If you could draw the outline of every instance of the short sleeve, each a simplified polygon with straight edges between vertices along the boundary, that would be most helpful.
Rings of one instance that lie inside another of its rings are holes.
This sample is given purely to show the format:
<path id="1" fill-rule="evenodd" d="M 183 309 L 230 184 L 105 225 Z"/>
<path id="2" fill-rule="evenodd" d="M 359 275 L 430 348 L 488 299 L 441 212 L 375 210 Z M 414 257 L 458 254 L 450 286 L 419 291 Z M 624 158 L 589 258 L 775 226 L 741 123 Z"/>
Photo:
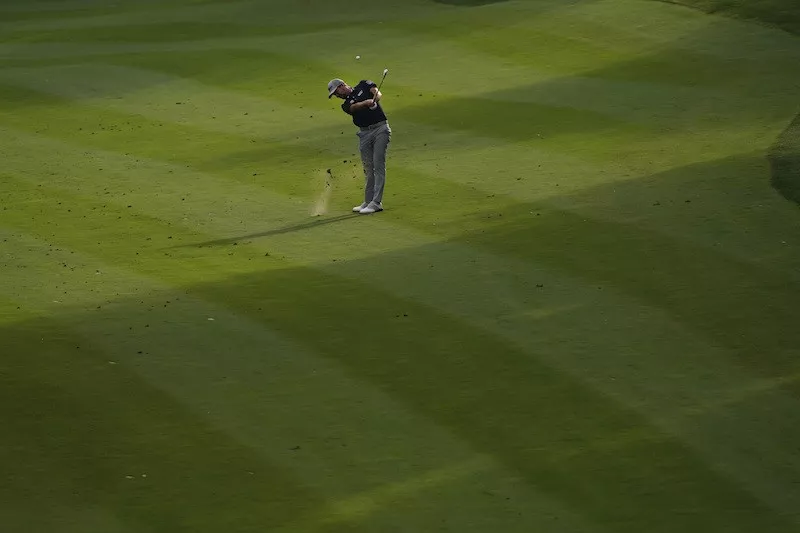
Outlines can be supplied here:
<path id="1" fill-rule="evenodd" d="M 342 110 L 346 113 L 348 114 L 352 114 L 350 111 L 350 107 L 354 102 L 349 96 L 341 105 Z"/>

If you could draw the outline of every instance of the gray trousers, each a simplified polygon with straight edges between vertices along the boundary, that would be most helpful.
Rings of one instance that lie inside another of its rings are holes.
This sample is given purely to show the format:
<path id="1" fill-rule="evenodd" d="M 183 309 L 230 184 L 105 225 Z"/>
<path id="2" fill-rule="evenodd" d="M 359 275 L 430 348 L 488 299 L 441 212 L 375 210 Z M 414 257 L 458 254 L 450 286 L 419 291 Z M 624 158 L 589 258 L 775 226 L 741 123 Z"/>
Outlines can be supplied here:
<path id="1" fill-rule="evenodd" d="M 365 177 L 365 192 L 364 201 L 368 203 L 373 201 L 379 204 L 382 200 L 386 177 L 386 155 L 391 137 L 391 129 L 386 121 L 366 128 L 362 128 L 357 133 L 359 140 L 359 146 Z"/>

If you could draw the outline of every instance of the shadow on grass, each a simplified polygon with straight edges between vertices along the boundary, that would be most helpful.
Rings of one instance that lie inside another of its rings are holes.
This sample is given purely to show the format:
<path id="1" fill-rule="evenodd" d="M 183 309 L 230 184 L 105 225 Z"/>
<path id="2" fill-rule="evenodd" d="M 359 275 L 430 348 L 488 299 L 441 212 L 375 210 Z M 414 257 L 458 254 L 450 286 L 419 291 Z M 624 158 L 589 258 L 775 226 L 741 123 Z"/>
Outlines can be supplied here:
<path id="1" fill-rule="evenodd" d="M 0 78 L 0 112 L 19 112 L 21 108 L 25 107 L 42 108 L 57 108 L 65 104 L 65 100 L 49 94 L 14 85 Z"/>
<path id="2" fill-rule="evenodd" d="M 504 2 L 509 0 L 434 0 L 435 2 L 445 4 L 451 5 L 466 6 L 479 6 L 491 4 Z"/>
<path id="3" fill-rule="evenodd" d="M 790 125 L 784 130 L 770 149 L 769 156 L 772 171 L 771 182 L 773 186 L 783 197 L 800 205 L 800 114 L 798 114 Z"/>
<path id="4" fill-rule="evenodd" d="M 191 296 L 219 305 L 294 342 L 458 436 L 473 449 L 496 458 L 533 488 L 573 509 L 600 530 L 635 533 L 689 531 L 713 533 L 790 532 L 794 525 L 719 473 L 677 437 L 666 432 L 610 396 L 542 362 L 539 357 L 454 316 L 385 291 L 366 280 L 346 278 L 309 268 L 291 268 L 238 276 L 183 288 Z M 196 512 L 196 531 L 218 531 L 226 524 L 280 521 L 306 508 L 307 497 L 284 471 L 247 480 L 247 469 L 259 460 L 177 408 L 170 399 L 128 375 L 115 375 L 104 353 L 91 351 L 92 339 L 80 341 L 45 321 L 4 327 L 0 334 L 17 346 L 16 357 L 2 359 L 15 379 L 0 389 L 8 395 L 2 404 L 13 430 L 2 437 L 5 450 L 28 449 L 29 461 L 19 461 L 11 488 L 16 495 L 30 491 L 28 468 L 49 476 L 52 470 L 66 469 L 73 480 L 64 495 L 79 489 L 83 496 L 146 524 L 161 520 L 178 525 L 182 512 Z M 761 343 L 777 329 L 758 330 L 776 319 L 784 327 L 792 318 L 778 316 L 788 310 L 781 302 L 764 309 L 772 295 L 754 296 L 763 274 L 700 249 L 664 239 L 642 229 L 595 220 L 585 225 L 566 212 L 549 213 L 542 219 L 523 219 L 521 209 L 510 221 L 483 234 L 468 235 L 469 244 L 615 286 L 666 309 L 716 336 L 736 334 L 733 343 Z M 256 362 L 256 372 L 270 373 L 268 348 L 242 328 L 233 353 L 230 339 L 222 336 L 192 353 L 172 354 L 168 345 L 151 338 L 150 360 L 172 360 L 176 375 L 191 379 L 193 365 L 206 364 L 222 373 L 240 363 L 243 352 Z M 109 329 L 97 328 L 98 335 L 149 335 L 127 331 L 131 316 L 142 316 L 141 308 L 160 306 L 165 297 L 154 294 L 148 301 L 121 300 L 96 313 L 75 310 L 68 318 L 70 323 L 107 324 Z M 173 345 L 193 335 L 188 325 L 198 318 L 165 311 L 159 330 Z M 127 492 L 125 472 L 146 472 L 153 468 L 171 481 L 145 490 Z M 408 266 L 428 262 L 429 247 L 405 250 L 396 260 Z M 361 269 L 380 268 L 381 258 L 359 260 Z M 203 465 L 190 481 L 181 475 L 189 465 Z M 302 390 L 305 405 L 315 406 L 315 390 Z M 210 386 L 202 377 L 190 387 L 201 391 Z M 388 431 L 384 434 L 387 444 L 405 437 Z M 796 332 L 776 341 L 795 343 Z M 458 481 L 475 489 L 475 479 Z M 136 354 L 120 355 L 135 363 Z M 323 418 L 327 406 L 316 406 Z"/>
<path id="5" fill-rule="evenodd" d="M 575 61 L 578 73 L 506 88 L 487 85 L 487 91 L 473 96 L 441 95 L 413 105 L 408 99 L 392 113 L 392 118 L 516 142 L 533 139 L 575 136 L 591 138 L 590 146 L 596 144 L 596 139 L 611 136 L 621 136 L 620 143 L 649 139 L 657 140 L 665 131 L 695 133 L 707 123 L 713 132 L 721 126 L 732 129 L 779 120 L 794 113 L 794 103 L 788 95 L 795 83 L 782 69 L 792 69 L 795 62 L 791 56 L 776 54 L 768 64 L 756 58 L 726 57 L 700 53 L 678 47 L 665 47 L 659 50 L 607 64 L 600 49 L 595 51 L 603 64 L 598 68 L 589 68 L 592 56 L 564 57 L 563 62 Z M 459 40 L 459 44 L 480 50 L 480 42 Z M 695 38 L 703 43 L 703 34 L 699 30 Z"/>
<path id="6" fill-rule="evenodd" d="M 535 139 L 539 135 L 550 137 L 575 133 L 600 135 L 632 125 L 611 116 L 561 105 L 552 105 L 530 102 L 510 102 L 502 99 L 503 92 L 489 93 L 477 97 L 449 96 L 433 103 L 400 108 L 392 112 L 392 117 L 421 124 L 429 124 L 438 128 L 473 132 L 478 135 L 495 137 L 512 141 L 521 141 Z"/>
<path id="7" fill-rule="evenodd" d="M 800 369 L 796 351 L 800 344 L 799 313 L 800 279 L 791 272 L 800 264 L 800 255 L 790 246 L 774 247 L 784 254 L 760 257 L 755 249 L 748 261 L 725 252 L 727 241 L 734 243 L 749 231 L 765 236 L 778 229 L 791 231 L 772 220 L 769 212 L 759 209 L 757 195 L 769 190 L 761 182 L 766 165 L 761 155 L 744 155 L 684 167 L 639 180 L 608 185 L 571 195 L 567 204 L 581 208 L 572 212 L 541 204 L 523 204 L 507 209 L 490 230 L 476 224 L 477 229 L 457 238 L 468 244 L 575 276 L 589 284 L 610 286 L 650 306 L 664 310 L 689 329 L 727 348 L 749 371 L 772 378 L 796 374 Z M 674 237 L 696 229 L 700 240 Z M 720 242 L 703 244 L 703 236 Z M 792 222 L 800 229 L 800 217 Z M 743 242 L 756 242 L 747 236 Z"/>
<path id="8" fill-rule="evenodd" d="M 597 525 L 613 531 L 748 531 L 765 528 L 789 532 L 793 526 L 717 474 L 678 439 L 666 434 L 623 405 L 543 362 L 546 358 L 519 349 L 500 336 L 483 331 L 455 317 L 362 283 L 309 269 L 294 269 L 238 278 L 192 288 L 202 299 L 224 303 L 309 347 L 311 351 L 333 361 L 459 435 L 477 449 L 497 457 L 537 489 L 579 511 Z M 763 191 L 764 157 L 754 153 L 676 169 L 630 182 L 607 185 L 558 199 L 580 209 L 580 213 L 555 208 L 551 205 L 518 204 L 504 211 L 498 223 L 485 224 L 484 213 L 476 213 L 479 222 L 450 241 L 567 275 L 623 293 L 651 308 L 662 310 L 685 329 L 723 349 L 732 368 L 776 380 L 800 373 L 797 359 L 800 288 L 797 278 L 755 255 L 748 262 L 702 241 L 702 235 L 716 235 L 724 245 L 731 233 L 751 229 L 759 235 L 770 235 L 770 213 L 754 214 L 749 209 Z M 436 245 L 360 260 L 360 280 L 392 263 L 405 272 L 420 272 L 435 254 Z M 697 239 L 671 237 L 693 227 L 687 220 L 707 221 Z M 601 344 L 583 340 L 592 358 L 604 359 Z M 550 323 L 546 320 L 532 322 L 531 331 L 547 331 Z M 788 249 L 783 265 L 788 268 L 799 258 Z M 591 216 L 592 206 L 620 217 Z M 790 396 L 800 392 L 795 381 L 784 386 Z M 653 357 L 647 346 L 638 346 L 639 357 Z M 377 346 L 380 350 L 352 350 L 352 346 Z M 535 310 L 537 297 L 530 294 L 530 310 Z M 466 286 L 462 297 L 468 298 L 472 287 Z M 542 344 L 554 349 L 542 333 Z"/>
<path id="9" fill-rule="evenodd" d="M 791 526 L 761 502 L 715 472 L 684 443 L 652 425 L 648 419 L 504 340 L 457 318 L 377 289 L 375 285 L 329 275 L 310 269 L 293 269 L 237 278 L 193 288 L 192 292 L 207 301 L 221 302 L 306 346 L 309 350 L 347 369 L 348 374 L 373 384 L 407 406 L 442 425 L 476 449 L 497 458 L 537 490 L 567 505 L 599 528 L 616 531 L 671 533 L 675 531 L 747 532 L 762 528 L 790 532 Z M 429 249 L 410 250 L 394 260 L 409 267 L 428 261 Z M 489 240 L 510 242 L 521 237 L 510 231 L 485 236 Z M 542 232 L 525 238 L 535 249 Z M 546 331 L 547 321 L 530 327 Z"/>
<path id="10" fill-rule="evenodd" d="M 752 20 L 780 28 L 791 33 L 800 34 L 800 8 L 794 0 L 760 0 L 756 2 L 745 0 L 658 0 L 667 3 L 675 4 L 696 9 L 712 14 L 721 14 L 733 17 Z"/>
<path id="11" fill-rule="evenodd" d="M 176 248 L 213 246 L 221 246 L 228 245 L 259 238 L 274 236 L 306 230 L 312 229 L 331 224 L 360 217 L 358 213 L 352 213 L 323 218 L 315 218 L 308 222 L 288 225 L 270 230 L 233 237 L 177 246 Z"/>
<path id="12" fill-rule="evenodd" d="M 4 481 L 0 485 L 1 513 L 6 531 L 189 531 L 215 533 L 228 530 L 233 522 L 237 531 L 259 531 L 288 524 L 317 510 L 323 503 L 296 483 L 283 469 L 269 463 L 264 456 L 211 424 L 195 406 L 187 406 L 136 374 L 118 352 L 110 362 L 108 354 L 92 346 L 92 339 L 81 338 L 59 322 L 42 318 L 0 327 L 3 348 L 0 363 L 0 416 L 4 425 L 0 437 L 0 470 Z"/>

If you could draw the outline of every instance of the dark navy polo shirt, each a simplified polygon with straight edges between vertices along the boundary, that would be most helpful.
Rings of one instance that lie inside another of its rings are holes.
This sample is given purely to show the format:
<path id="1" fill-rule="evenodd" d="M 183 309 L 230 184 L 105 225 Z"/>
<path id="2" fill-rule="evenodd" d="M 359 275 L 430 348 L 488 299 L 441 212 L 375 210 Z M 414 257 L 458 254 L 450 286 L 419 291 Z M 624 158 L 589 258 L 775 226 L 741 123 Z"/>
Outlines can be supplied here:
<path id="1" fill-rule="evenodd" d="M 371 88 L 376 87 L 375 83 L 369 80 L 361 80 L 353 89 L 352 93 L 347 97 L 341 107 L 344 111 L 352 116 L 353 122 L 356 126 L 365 127 L 388 120 L 379 102 L 375 109 L 364 108 L 351 113 L 349 108 L 353 104 L 372 98 Z"/>

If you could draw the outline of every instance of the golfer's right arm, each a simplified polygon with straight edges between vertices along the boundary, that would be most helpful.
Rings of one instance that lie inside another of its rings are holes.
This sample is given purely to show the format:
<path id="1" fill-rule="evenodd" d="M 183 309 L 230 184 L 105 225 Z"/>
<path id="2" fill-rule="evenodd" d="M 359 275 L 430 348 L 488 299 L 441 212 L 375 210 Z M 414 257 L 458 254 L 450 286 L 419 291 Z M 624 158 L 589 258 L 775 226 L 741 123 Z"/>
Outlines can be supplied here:
<path id="1" fill-rule="evenodd" d="M 367 108 L 371 107 L 374 103 L 373 99 L 368 99 L 363 101 L 355 103 L 350 106 L 350 114 L 361 109 Z"/>

